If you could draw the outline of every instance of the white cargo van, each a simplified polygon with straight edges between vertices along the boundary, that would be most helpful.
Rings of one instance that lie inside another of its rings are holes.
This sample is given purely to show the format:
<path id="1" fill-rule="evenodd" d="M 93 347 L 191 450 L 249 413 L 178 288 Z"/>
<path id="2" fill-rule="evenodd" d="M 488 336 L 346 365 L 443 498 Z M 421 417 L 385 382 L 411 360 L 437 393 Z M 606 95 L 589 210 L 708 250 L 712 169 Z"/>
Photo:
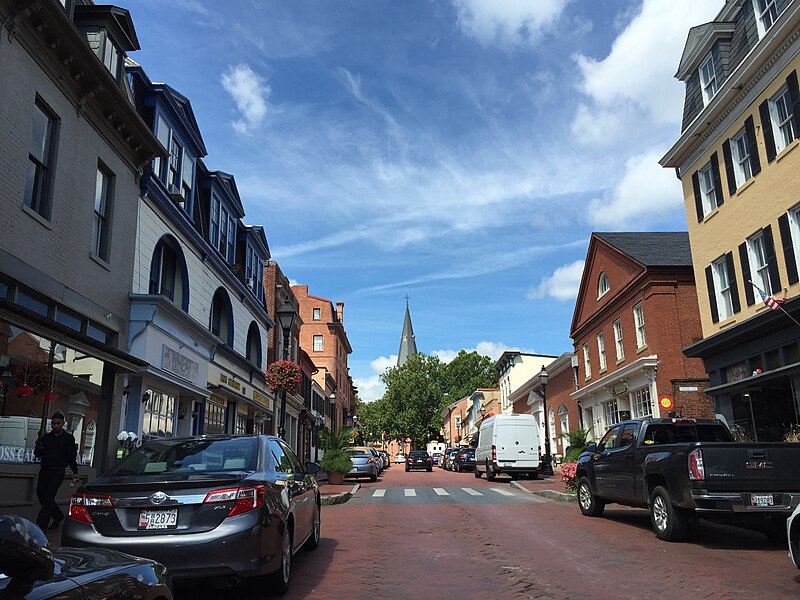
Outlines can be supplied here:
<path id="1" fill-rule="evenodd" d="M 485 419 L 480 428 L 478 444 L 475 456 L 476 462 L 475 477 L 480 478 L 482 473 L 486 473 L 488 481 L 493 481 L 498 473 L 508 474 L 513 477 L 518 475 L 538 478 L 541 472 L 541 462 L 539 454 L 539 427 L 534 415 L 518 414 L 500 414 Z"/>

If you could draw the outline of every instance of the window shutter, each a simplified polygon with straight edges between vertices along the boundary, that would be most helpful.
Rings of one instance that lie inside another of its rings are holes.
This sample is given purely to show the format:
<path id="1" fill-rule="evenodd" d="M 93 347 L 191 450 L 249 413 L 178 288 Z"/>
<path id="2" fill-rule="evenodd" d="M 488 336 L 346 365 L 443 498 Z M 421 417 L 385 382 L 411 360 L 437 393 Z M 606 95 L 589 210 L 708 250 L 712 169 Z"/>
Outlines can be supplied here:
<path id="1" fill-rule="evenodd" d="M 745 241 L 738 247 L 743 279 L 743 285 L 745 292 L 746 305 L 751 306 L 755 303 L 753 287 L 751 281 L 751 275 L 747 245 Z"/>
<path id="2" fill-rule="evenodd" d="M 798 275 L 798 271 L 789 224 L 788 214 L 784 213 L 778 220 L 779 228 L 784 254 L 785 263 L 787 272 L 787 277 L 789 285 L 796 283 L 800 280 Z"/>
<path id="3" fill-rule="evenodd" d="M 723 155 L 729 191 L 729 196 L 733 196 L 735 193 L 737 188 L 734 170 L 733 167 L 732 156 L 730 144 L 730 140 L 727 138 L 723 144 Z"/>
<path id="4" fill-rule="evenodd" d="M 692 180 L 695 202 L 698 222 L 702 222 L 704 215 L 700 186 L 699 179 L 699 172 L 695 171 L 692 176 Z"/>
<path id="5" fill-rule="evenodd" d="M 758 152 L 758 146 L 755 134 L 754 121 L 752 115 L 745 120 L 745 127 L 752 174 L 754 176 L 760 173 L 761 167 Z"/>
<path id="6" fill-rule="evenodd" d="M 735 270 L 733 254 L 732 252 L 728 252 L 725 256 L 726 266 L 731 294 L 732 306 L 734 314 L 740 312 L 741 308 L 740 300 Z"/>
<path id="7" fill-rule="evenodd" d="M 767 227 L 762 230 L 764 235 L 765 249 L 771 286 L 771 293 L 776 293 L 782 290 L 782 285 L 778 268 L 778 264 L 775 250 L 771 225 L 767 225 Z"/>
<path id="8" fill-rule="evenodd" d="M 770 113 L 769 100 L 765 100 L 759 107 L 759 110 L 766 151 L 768 162 L 772 162 L 775 158 L 776 154 L 776 149 Z"/>
<path id="9" fill-rule="evenodd" d="M 717 206 L 721 206 L 724 202 L 719 165 L 718 155 L 715 151 L 711 156 L 710 161 L 711 159 L 712 174 Z"/>
<path id="10" fill-rule="evenodd" d="M 712 319 L 712 323 L 716 323 L 719 321 L 719 317 L 714 285 L 712 266 L 708 266 L 705 270 L 708 292 L 709 302 Z"/>
<path id="11" fill-rule="evenodd" d="M 789 93 L 792 104 L 795 138 L 800 137 L 800 91 L 798 88 L 798 79 L 796 70 L 790 73 L 786 80 Z"/>

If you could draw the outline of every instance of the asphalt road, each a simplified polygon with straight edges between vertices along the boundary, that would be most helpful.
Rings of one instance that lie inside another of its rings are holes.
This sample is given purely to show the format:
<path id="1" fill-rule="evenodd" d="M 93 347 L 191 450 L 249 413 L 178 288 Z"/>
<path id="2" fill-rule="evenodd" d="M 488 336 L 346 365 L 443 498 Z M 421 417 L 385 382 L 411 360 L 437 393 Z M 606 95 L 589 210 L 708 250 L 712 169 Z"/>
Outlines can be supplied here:
<path id="1" fill-rule="evenodd" d="M 292 587 L 286 599 L 480 599 L 499 600 L 520 598 L 600 600 L 698 598 L 757 600 L 800 598 L 800 574 L 788 560 L 786 546 L 769 543 L 759 532 L 701 522 L 688 542 L 676 544 L 659 541 L 651 531 L 647 511 L 610 506 L 603 518 L 583 518 L 576 506 L 528 497 L 502 479 L 491 484 L 468 473 L 409 472 L 393 465 L 376 483 L 364 483 L 356 496 L 346 504 L 323 507 L 321 545 L 315 552 L 302 552 L 295 556 Z M 198 590 L 178 598 L 228 598 L 238 600 L 271 597 L 261 582 L 252 582 L 241 589 L 224 593 Z M 416 496 L 407 496 L 405 490 L 415 490 Z M 463 491 L 469 488 L 481 496 Z"/>

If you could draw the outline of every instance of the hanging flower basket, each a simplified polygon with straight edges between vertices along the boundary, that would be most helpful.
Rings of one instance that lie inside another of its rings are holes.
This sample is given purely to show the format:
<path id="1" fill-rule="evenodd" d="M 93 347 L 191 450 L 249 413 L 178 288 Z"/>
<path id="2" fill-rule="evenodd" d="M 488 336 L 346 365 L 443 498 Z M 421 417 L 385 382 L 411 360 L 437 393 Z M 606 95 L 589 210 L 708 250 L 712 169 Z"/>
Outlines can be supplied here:
<path id="1" fill-rule="evenodd" d="M 22 385 L 15 388 L 15 393 L 17 397 L 24 397 L 33 395 L 34 391 L 33 387 L 26 385 Z"/>
<path id="2" fill-rule="evenodd" d="M 266 384 L 268 387 L 276 391 L 284 391 L 288 393 L 296 393 L 299 387 L 301 376 L 300 370 L 298 365 L 288 360 L 282 360 L 271 363 L 268 367 L 265 374 Z"/>
<path id="3" fill-rule="evenodd" d="M 13 379 L 16 386 L 15 391 L 18 397 L 29 396 L 49 388 L 52 373 L 47 363 L 29 360 L 17 364 L 14 369 L 14 374 Z"/>

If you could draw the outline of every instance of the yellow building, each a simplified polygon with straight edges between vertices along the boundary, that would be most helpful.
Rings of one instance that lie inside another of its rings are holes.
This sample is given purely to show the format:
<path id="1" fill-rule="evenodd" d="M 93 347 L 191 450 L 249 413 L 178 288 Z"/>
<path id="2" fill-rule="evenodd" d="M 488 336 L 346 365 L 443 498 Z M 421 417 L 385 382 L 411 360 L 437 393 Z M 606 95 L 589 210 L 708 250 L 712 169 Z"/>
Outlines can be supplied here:
<path id="1" fill-rule="evenodd" d="M 682 183 L 701 317 L 703 339 L 683 350 L 688 357 L 702 357 L 710 379 L 715 409 L 741 437 L 761 441 L 780 441 L 798 425 L 800 386 L 800 323 L 799 275 L 800 253 L 800 98 L 797 72 L 800 67 L 800 0 L 727 0 L 714 21 L 691 28 L 676 77 L 687 84 L 681 136 L 661 160 L 662 166 L 674 168 Z M 770 298 L 787 300 L 781 305 L 773 304 Z"/>

